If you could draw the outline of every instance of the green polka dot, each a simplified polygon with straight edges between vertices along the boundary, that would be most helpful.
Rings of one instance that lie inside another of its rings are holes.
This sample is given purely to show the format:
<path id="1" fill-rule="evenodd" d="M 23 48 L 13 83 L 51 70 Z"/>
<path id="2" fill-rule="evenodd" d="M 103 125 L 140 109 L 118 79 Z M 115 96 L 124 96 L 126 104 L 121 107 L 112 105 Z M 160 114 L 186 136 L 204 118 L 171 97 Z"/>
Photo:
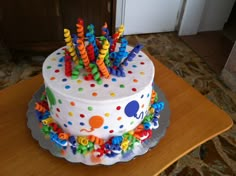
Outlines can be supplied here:
<path id="1" fill-rule="evenodd" d="M 131 121 L 130 124 L 131 125 L 135 122 L 133 121 Z"/>
<path id="2" fill-rule="evenodd" d="M 89 111 L 92 111 L 93 109 L 90 105 L 88 108 Z"/>
<path id="3" fill-rule="evenodd" d="M 59 104 L 62 104 L 62 102 L 60 98 L 58 101 Z"/>
<path id="4" fill-rule="evenodd" d="M 47 66 L 47 69 L 51 69 L 52 67 L 51 66 Z"/>
<path id="5" fill-rule="evenodd" d="M 83 88 L 78 88 L 78 91 L 81 92 L 83 91 Z"/>
<path id="6" fill-rule="evenodd" d="M 121 88 L 125 88 L 125 85 L 121 84 L 120 87 Z"/>

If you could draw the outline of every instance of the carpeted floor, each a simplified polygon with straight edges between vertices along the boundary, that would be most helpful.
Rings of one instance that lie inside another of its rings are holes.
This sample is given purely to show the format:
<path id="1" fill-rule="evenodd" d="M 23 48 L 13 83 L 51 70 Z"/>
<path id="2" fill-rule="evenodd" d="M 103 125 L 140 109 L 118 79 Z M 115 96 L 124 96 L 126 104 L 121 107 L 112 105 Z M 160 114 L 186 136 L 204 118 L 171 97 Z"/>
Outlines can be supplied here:
<path id="1" fill-rule="evenodd" d="M 213 175 L 217 176 L 230 175 L 228 176 L 236 175 L 236 129 L 236 94 L 226 87 L 223 82 L 219 78 L 217 72 L 210 68 L 208 64 L 203 60 L 201 55 L 197 53 L 187 46 L 184 41 L 179 38 L 176 33 L 163 33 L 159 34 L 137 35 L 127 36 L 130 46 L 139 43 L 144 44 L 146 52 L 147 51 L 169 68 L 176 74 L 197 90 L 211 101 L 230 115 L 234 122 L 232 129 L 205 143 L 176 162 L 163 172 L 160 176 L 184 176 L 189 175 L 198 176 Z M 27 79 L 41 72 L 41 68 L 45 55 L 32 56 L 24 53 L 13 57 L 6 47 L 0 47 L 0 89 L 10 86 L 23 79 Z"/>

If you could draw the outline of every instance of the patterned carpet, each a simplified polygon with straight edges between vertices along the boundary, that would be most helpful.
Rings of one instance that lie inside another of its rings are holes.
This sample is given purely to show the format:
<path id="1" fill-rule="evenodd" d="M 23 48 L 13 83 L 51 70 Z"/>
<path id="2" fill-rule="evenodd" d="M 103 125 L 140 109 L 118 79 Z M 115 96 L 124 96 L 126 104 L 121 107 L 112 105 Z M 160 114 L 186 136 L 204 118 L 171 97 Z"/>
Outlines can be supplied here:
<path id="1" fill-rule="evenodd" d="M 181 77 L 188 83 L 220 108 L 230 115 L 234 122 L 234 126 L 228 131 L 217 137 L 205 143 L 176 162 L 163 172 L 160 176 L 191 176 L 205 176 L 212 175 L 216 176 L 229 175 L 229 176 L 236 175 L 236 110 L 236 94 L 226 87 L 215 72 L 206 64 L 206 62 L 192 50 L 178 37 L 176 33 L 162 33 L 160 34 L 137 35 L 127 36 L 130 45 L 134 45 L 140 43 L 144 45 L 146 50 L 157 59 Z M 0 46 L 0 90 L 14 84 L 23 79 L 27 79 L 41 72 L 42 62 L 46 56 L 44 55 L 38 57 L 34 56 L 21 54 L 13 57 L 7 49 Z"/>

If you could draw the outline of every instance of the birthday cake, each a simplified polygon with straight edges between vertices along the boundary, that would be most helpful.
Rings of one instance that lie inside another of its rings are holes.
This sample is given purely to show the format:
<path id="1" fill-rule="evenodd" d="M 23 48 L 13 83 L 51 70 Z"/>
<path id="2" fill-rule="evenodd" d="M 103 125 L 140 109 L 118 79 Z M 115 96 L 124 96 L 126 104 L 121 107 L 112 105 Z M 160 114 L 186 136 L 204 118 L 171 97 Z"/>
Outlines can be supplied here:
<path id="1" fill-rule="evenodd" d="M 36 103 L 35 107 L 36 115 L 39 121 L 41 132 L 61 150 L 61 154 L 74 157 L 89 165 L 105 163 L 109 163 L 112 158 L 120 158 L 140 145 L 146 140 L 150 139 L 152 135 L 152 131 L 158 128 L 158 121 L 160 114 L 164 107 L 164 103 L 158 100 L 158 96 L 153 87 L 153 83 L 155 70 L 152 62 L 145 53 L 141 51 L 142 45 L 137 45 L 134 47 L 128 46 L 128 42 L 122 34 L 125 26 L 121 26 L 116 33 L 110 36 L 107 28 L 103 25 L 101 37 L 95 37 L 93 24 L 88 26 L 86 35 L 83 32 L 83 21 L 80 19 L 77 24 L 77 35 L 71 35 L 68 29 L 64 30 L 66 46 L 60 48 L 47 57 L 43 65 L 43 74 L 45 91 L 42 95 L 41 100 Z"/>

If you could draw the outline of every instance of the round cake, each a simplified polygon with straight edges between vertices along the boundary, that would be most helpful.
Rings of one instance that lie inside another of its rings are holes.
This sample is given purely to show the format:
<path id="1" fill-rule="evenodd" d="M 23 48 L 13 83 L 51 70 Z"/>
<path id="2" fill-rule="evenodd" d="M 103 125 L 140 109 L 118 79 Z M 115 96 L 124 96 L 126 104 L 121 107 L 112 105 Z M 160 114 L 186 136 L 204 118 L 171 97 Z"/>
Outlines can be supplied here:
<path id="1" fill-rule="evenodd" d="M 89 25 L 85 40 L 83 32 L 83 23 L 80 19 L 77 25 L 78 35 L 71 35 L 69 30 L 65 29 L 64 33 L 66 46 L 60 48 L 47 57 L 43 65 L 43 75 L 45 87 L 45 91 L 42 95 L 41 100 L 35 104 L 36 115 L 39 121 L 41 130 L 63 154 L 67 158 L 91 165 L 98 164 L 109 164 L 118 161 L 128 153 L 133 152 L 144 142 L 152 137 L 152 130 L 157 129 L 159 125 L 158 121 L 160 114 L 164 107 L 164 102 L 159 101 L 157 93 L 153 90 L 153 83 L 155 70 L 152 62 L 145 53 L 141 52 L 142 46 L 137 44 L 135 47 L 128 46 L 128 42 L 122 35 L 124 26 L 121 26 L 115 34 L 111 37 L 105 28 L 101 37 L 94 37 L 94 25 Z"/>

